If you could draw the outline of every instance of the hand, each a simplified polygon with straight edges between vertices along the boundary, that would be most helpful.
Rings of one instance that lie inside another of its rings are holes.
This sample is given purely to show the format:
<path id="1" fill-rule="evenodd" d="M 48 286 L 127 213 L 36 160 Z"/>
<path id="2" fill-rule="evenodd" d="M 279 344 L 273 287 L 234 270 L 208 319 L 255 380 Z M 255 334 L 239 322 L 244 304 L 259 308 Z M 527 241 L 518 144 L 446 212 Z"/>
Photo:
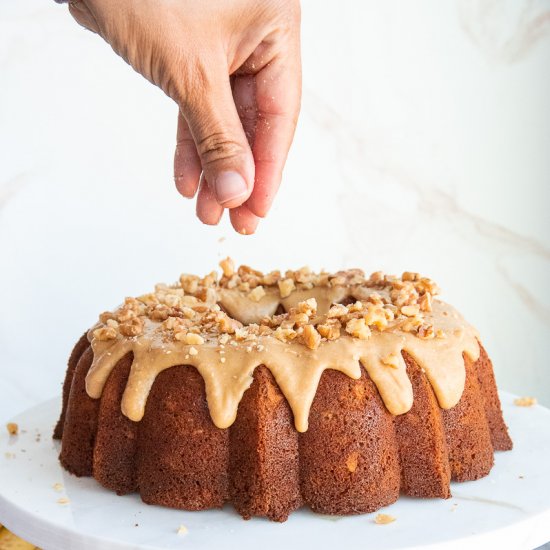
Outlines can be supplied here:
<path id="1" fill-rule="evenodd" d="M 232 226 L 241 233 L 253 233 L 260 218 L 266 216 L 279 186 L 288 151 L 292 141 L 299 111 L 301 94 L 301 72 L 299 39 L 300 11 L 298 0 L 79 0 L 70 2 L 69 10 L 77 22 L 102 36 L 134 69 L 160 88 L 179 105 L 179 110 L 174 172 L 176 187 L 184 197 L 193 198 L 197 192 L 197 215 L 204 224 L 218 224 L 225 208 L 229 208 Z"/>

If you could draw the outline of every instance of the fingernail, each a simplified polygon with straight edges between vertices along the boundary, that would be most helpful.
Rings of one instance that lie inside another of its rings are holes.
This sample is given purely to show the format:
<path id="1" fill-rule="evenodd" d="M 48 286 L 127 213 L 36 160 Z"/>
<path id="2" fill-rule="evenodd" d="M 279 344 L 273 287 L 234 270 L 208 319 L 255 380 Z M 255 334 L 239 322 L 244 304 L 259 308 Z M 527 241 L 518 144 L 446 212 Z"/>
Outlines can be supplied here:
<path id="1" fill-rule="evenodd" d="M 220 205 L 224 206 L 247 195 L 248 191 L 247 185 L 243 177 L 237 172 L 229 171 L 231 172 L 221 172 L 216 178 L 214 186 L 214 191 L 217 201 Z"/>

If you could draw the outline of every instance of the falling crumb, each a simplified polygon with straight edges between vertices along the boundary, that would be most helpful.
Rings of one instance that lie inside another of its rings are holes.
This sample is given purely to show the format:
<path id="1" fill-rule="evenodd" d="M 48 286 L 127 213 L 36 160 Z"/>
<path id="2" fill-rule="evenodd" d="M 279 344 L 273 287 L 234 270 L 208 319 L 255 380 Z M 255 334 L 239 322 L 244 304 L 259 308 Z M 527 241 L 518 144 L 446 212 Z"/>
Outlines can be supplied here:
<path id="1" fill-rule="evenodd" d="M 183 536 L 187 534 L 188 533 L 188 529 L 185 525 L 181 524 L 177 530 L 177 534 Z"/>
<path id="2" fill-rule="evenodd" d="M 222 243 L 224 242 L 226 238 L 222 236 L 223 237 L 218 238 L 218 243 Z"/>
<path id="3" fill-rule="evenodd" d="M 18 424 L 16 423 L 7 423 L 6 427 L 9 434 L 14 436 L 18 434 L 19 430 Z"/>
<path id="4" fill-rule="evenodd" d="M 534 397 L 519 397 L 514 400 L 514 404 L 517 406 L 522 407 L 529 407 L 533 406 L 537 404 L 537 399 Z"/>
<path id="5" fill-rule="evenodd" d="M 6 459 L 11 459 L 16 457 L 15 453 L 8 452 L 7 451 L 4 455 Z"/>
<path id="6" fill-rule="evenodd" d="M 53 489 L 58 492 L 62 491 L 63 489 L 63 485 L 60 483 L 58 482 L 53 485 Z"/>
<path id="7" fill-rule="evenodd" d="M 457 511 L 456 510 L 458 506 L 458 503 L 454 503 L 451 508 L 451 512 Z"/>
<path id="8" fill-rule="evenodd" d="M 381 525 L 388 524 L 393 522 L 396 521 L 396 518 L 390 515 L 386 514 L 377 514 L 377 515 L 374 519 L 374 523 Z"/>
<path id="9" fill-rule="evenodd" d="M 522 474 L 518 476 L 519 479 L 523 479 L 526 477 Z"/>
<path id="10" fill-rule="evenodd" d="M 70 500 L 68 498 L 64 497 L 60 498 L 57 501 L 58 504 L 65 505 L 70 503 Z"/>

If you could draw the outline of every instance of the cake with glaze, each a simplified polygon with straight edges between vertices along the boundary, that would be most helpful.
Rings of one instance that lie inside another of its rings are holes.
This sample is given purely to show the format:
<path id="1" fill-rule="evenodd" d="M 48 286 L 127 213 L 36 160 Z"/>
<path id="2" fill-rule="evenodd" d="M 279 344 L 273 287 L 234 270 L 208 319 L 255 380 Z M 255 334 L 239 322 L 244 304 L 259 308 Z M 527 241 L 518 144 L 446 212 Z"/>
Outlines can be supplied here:
<path id="1" fill-rule="evenodd" d="M 450 481 L 474 480 L 490 473 L 495 451 L 513 448 L 502 415 L 491 363 L 476 332 L 455 309 L 434 296 L 439 293 L 434 281 L 409 271 L 398 277 L 375 273 L 367 278 L 361 270 L 313 273 L 309 269 L 265 274 L 225 259 L 220 277 L 214 272 L 204 277 L 183 274 L 175 285 L 157 285 L 154 292 L 126 300 L 115 311 L 102 313 L 97 324 L 78 341 L 71 354 L 63 389 L 63 406 L 53 437 L 61 439 L 60 462 L 66 470 L 78 476 L 92 476 L 105 487 L 121 494 L 139 492 L 144 502 L 188 510 L 218 508 L 230 501 L 243 517 L 261 516 L 283 522 L 292 511 L 304 505 L 319 513 L 344 515 L 372 512 L 397 500 L 400 494 L 421 497 L 450 498 Z"/>

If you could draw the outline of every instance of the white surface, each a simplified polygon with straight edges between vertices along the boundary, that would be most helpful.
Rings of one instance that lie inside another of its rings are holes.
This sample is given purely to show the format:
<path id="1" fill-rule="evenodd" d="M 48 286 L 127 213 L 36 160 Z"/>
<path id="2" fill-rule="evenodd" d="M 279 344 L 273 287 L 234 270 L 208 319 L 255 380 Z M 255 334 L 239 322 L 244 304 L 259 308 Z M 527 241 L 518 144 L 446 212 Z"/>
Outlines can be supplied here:
<path id="1" fill-rule="evenodd" d="M 279 524 L 260 519 L 242 520 L 230 506 L 218 511 L 186 512 L 142 504 L 137 495 L 118 497 L 89 478 L 77 478 L 63 471 L 57 461 L 58 445 L 51 441 L 51 432 L 59 412 L 59 400 L 51 400 L 14 418 L 25 433 L 10 438 L 5 431 L 0 431 L 0 521 L 17 534 L 46 550 L 170 549 L 174 548 L 207 549 L 271 550 L 309 548 L 320 550 L 339 548 L 388 550 L 407 549 L 471 550 L 493 548 L 501 550 L 530 550 L 550 540 L 550 470 L 547 465 L 550 452 L 550 411 L 542 407 L 520 408 L 512 404 L 513 396 L 503 393 L 503 409 L 515 446 L 513 452 L 497 453 L 495 465 L 489 476 L 478 481 L 452 485 L 453 498 L 448 500 L 404 498 L 380 511 L 398 518 L 393 524 L 379 525 L 372 523 L 376 513 L 352 517 L 318 516 L 304 509 L 292 514 L 287 522 Z M 190 531 L 183 537 L 175 533 L 182 523 Z M 53 487 L 56 482 L 64 485 L 62 492 L 56 492 Z M 64 497 L 71 501 L 66 505 L 57 504 L 57 500 Z M 36 441 L 36 433 L 41 434 L 40 442 Z"/>
<path id="2" fill-rule="evenodd" d="M 119 303 L 123 297 L 149 290 L 155 282 L 175 280 L 182 271 L 205 273 L 216 267 L 219 257 L 231 254 L 238 261 L 265 269 L 310 266 L 334 269 L 353 266 L 397 272 L 414 269 L 434 277 L 449 300 L 477 327 L 494 362 L 500 387 L 531 395 L 550 407 L 550 217 L 547 210 L 550 203 L 550 0 L 341 0 L 303 0 L 304 99 L 299 126 L 276 205 L 254 238 L 233 235 L 225 221 L 219 229 L 201 226 L 194 216 L 194 204 L 176 194 L 171 175 L 176 123 L 176 105 L 120 61 L 100 38 L 78 27 L 63 7 L 50 0 L 0 0 L 0 394 L 0 420 L 59 393 L 67 358 L 74 342 L 102 311 Z"/>

